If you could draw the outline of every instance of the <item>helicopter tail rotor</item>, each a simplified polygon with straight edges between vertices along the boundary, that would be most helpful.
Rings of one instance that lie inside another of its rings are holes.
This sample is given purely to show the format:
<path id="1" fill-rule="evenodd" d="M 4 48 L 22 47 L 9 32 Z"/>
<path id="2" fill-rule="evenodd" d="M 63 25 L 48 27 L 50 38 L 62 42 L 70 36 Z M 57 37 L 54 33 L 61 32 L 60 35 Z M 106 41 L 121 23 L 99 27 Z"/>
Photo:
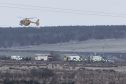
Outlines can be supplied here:
<path id="1" fill-rule="evenodd" d="M 39 26 L 39 19 L 35 22 L 36 26 Z"/>

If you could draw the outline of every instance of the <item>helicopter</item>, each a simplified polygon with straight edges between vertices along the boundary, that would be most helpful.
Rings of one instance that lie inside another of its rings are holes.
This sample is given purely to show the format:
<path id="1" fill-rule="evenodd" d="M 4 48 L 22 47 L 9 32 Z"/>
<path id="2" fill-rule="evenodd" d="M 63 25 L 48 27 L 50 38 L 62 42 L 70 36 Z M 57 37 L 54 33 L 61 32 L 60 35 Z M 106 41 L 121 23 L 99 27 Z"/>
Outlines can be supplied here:
<path id="1" fill-rule="evenodd" d="M 23 26 L 28 26 L 32 23 L 36 24 L 36 26 L 39 26 L 39 20 L 38 18 L 36 22 L 35 22 L 29 19 L 32 19 L 30 18 L 25 18 L 21 20 L 20 21 L 20 25 Z"/>

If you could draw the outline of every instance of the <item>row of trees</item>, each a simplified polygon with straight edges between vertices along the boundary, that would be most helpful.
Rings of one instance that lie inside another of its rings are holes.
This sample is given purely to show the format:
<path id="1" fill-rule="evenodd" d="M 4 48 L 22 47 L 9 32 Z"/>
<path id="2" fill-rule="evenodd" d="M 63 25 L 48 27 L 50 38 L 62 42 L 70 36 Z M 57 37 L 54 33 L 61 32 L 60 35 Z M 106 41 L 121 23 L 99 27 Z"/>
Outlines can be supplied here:
<path id="1" fill-rule="evenodd" d="M 82 41 L 90 39 L 109 39 L 114 38 L 116 39 L 121 38 L 125 38 L 126 36 L 126 26 L 58 26 L 54 27 L 46 27 L 34 28 L 28 27 L 30 28 L 0 28 L 0 47 L 9 47 L 16 46 L 33 45 L 38 45 L 44 43 L 57 43 L 61 42 L 76 41 Z"/>

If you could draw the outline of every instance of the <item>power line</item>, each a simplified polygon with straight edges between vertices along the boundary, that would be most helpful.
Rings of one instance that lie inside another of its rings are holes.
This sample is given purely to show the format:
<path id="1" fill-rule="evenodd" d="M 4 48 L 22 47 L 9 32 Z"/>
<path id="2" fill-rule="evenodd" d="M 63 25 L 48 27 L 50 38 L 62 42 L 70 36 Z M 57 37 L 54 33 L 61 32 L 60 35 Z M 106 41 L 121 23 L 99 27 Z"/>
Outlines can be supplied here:
<path id="1" fill-rule="evenodd" d="M 23 6 L 28 7 L 35 7 L 33 8 L 37 7 L 36 8 L 44 9 L 48 9 L 57 10 L 68 11 L 79 12 L 83 12 L 96 13 L 108 14 L 112 14 L 114 13 L 100 11 L 92 11 L 84 10 L 70 9 L 61 8 L 51 7 L 47 7 L 43 6 L 45 7 L 41 6 L 36 6 L 23 4 L 11 3 L 0 3 L 1 5 L 5 4 L 3 5 L 15 5 L 20 6 L 18 5 L 25 7 Z M 126 14 L 119 14 L 122 15 L 126 15 Z M 117 15 L 117 14 L 116 13 L 116 15 Z"/>
<path id="2" fill-rule="evenodd" d="M 109 14 L 110 14 L 112 13 L 108 13 L 101 11 L 91 11 L 83 10 L 71 9 L 60 8 L 52 7 L 47 7 L 43 6 L 45 7 L 40 6 L 36 6 L 23 4 L 10 3 L 0 3 L 1 5 L 5 4 L 3 5 L 15 5 L 20 6 L 18 5 L 28 7 L 32 7 L 36 8 L 35 7 L 40 8 L 44 9 L 42 8 L 47 9 L 51 9 L 55 10 L 53 9 L 57 10 L 68 11 L 72 11 L 76 12 L 74 11 L 79 12 L 92 12 L 99 13 L 97 12 L 102 13 L 106 14 L 104 13 Z"/>
<path id="3" fill-rule="evenodd" d="M 12 8 L 19 9 L 28 10 L 41 11 L 52 12 L 67 13 L 73 14 L 84 15 L 91 15 L 102 16 L 117 17 L 122 18 L 126 18 L 126 16 L 123 15 L 126 15 L 126 14 L 114 14 L 105 12 L 91 11 L 78 10 L 70 9 L 57 8 L 51 7 L 47 7 L 35 6 L 31 5 L 21 4 L 7 3 L 0 3 L 1 4 L 0 7 Z"/>

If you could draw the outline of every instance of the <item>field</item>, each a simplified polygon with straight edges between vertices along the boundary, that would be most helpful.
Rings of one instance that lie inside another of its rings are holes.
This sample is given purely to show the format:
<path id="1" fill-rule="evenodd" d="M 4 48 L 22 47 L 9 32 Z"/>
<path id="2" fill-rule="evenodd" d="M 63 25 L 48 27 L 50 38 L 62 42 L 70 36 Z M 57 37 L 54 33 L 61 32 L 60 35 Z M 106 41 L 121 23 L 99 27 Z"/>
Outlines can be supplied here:
<path id="1" fill-rule="evenodd" d="M 39 50 L 44 51 L 68 51 L 72 52 L 70 51 L 75 52 L 117 52 L 115 53 L 120 52 L 125 53 L 126 51 L 126 39 L 112 39 L 98 40 L 92 39 L 94 40 L 80 41 L 73 41 L 64 43 L 50 44 L 34 45 L 31 46 L 17 47 L 8 48 L 8 49 L 13 50 L 36 50 L 41 51 Z"/>
<path id="2" fill-rule="evenodd" d="M 87 64 L 83 62 L 82 63 L 68 62 L 52 62 L 32 61 L 23 61 L 5 60 L 0 60 L 0 67 L 1 65 L 0 72 L 1 74 L 0 79 L 0 83 L 5 84 L 10 84 L 8 83 L 17 84 L 64 84 L 125 84 L 126 76 L 126 67 L 125 63 L 120 64 L 114 63 L 115 64 L 103 63 L 91 63 Z M 92 39 L 94 40 L 80 41 L 81 42 L 74 41 L 73 43 L 73 41 L 65 43 L 49 44 L 36 45 L 28 46 L 17 47 L 7 48 L 1 48 L 0 51 L 0 55 L 5 55 L 9 56 L 13 55 L 28 56 L 33 56 L 37 53 L 47 53 L 51 51 L 58 51 L 64 53 L 73 52 L 71 53 L 78 52 L 84 52 L 82 53 L 91 52 L 95 52 L 114 53 L 125 53 L 126 51 L 126 39 L 112 39 L 98 40 Z"/>
<path id="3" fill-rule="evenodd" d="M 126 73 L 125 66 L 120 67 L 86 67 L 86 65 L 82 63 L 77 63 L 59 62 L 53 62 L 47 63 L 49 62 L 35 61 L 4 61 L 0 60 L 0 67 L 1 65 L 0 72 L 0 83 L 3 84 L 125 84 L 126 80 Z M 105 64 L 101 65 L 104 66 L 104 65 Z M 89 64 L 87 65 L 89 66 Z"/>
<path id="4" fill-rule="evenodd" d="M 27 46 L 16 47 L 8 48 L 1 48 L 0 51 L 0 55 L 2 56 L 6 55 L 5 56 L 17 55 L 24 56 L 35 56 L 35 54 L 42 53 L 42 54 L 45 53 L 50 53 L 50 51 L 56 51 L 60 53 L 60 54 L 73 53 L 71 54 L 76 53 L 74 54 L 78 53 L 82 53 L 80 54 L 85 55 L 88 53 L 97 53 L 95 52 L 104 53 L 117 53 L 115 54 L 113 55 L 118 56 L 120 55 L 118 53 L 124 53 L 123 57 L 124 55 L 125 57 L 126 49 L 126 39 L 111 39 L 99 40 L 91 39 L 93 40 L 81 41 L 73 41 L 64 43 L 50 44 L 48 44 L 35 45 Z"/>

